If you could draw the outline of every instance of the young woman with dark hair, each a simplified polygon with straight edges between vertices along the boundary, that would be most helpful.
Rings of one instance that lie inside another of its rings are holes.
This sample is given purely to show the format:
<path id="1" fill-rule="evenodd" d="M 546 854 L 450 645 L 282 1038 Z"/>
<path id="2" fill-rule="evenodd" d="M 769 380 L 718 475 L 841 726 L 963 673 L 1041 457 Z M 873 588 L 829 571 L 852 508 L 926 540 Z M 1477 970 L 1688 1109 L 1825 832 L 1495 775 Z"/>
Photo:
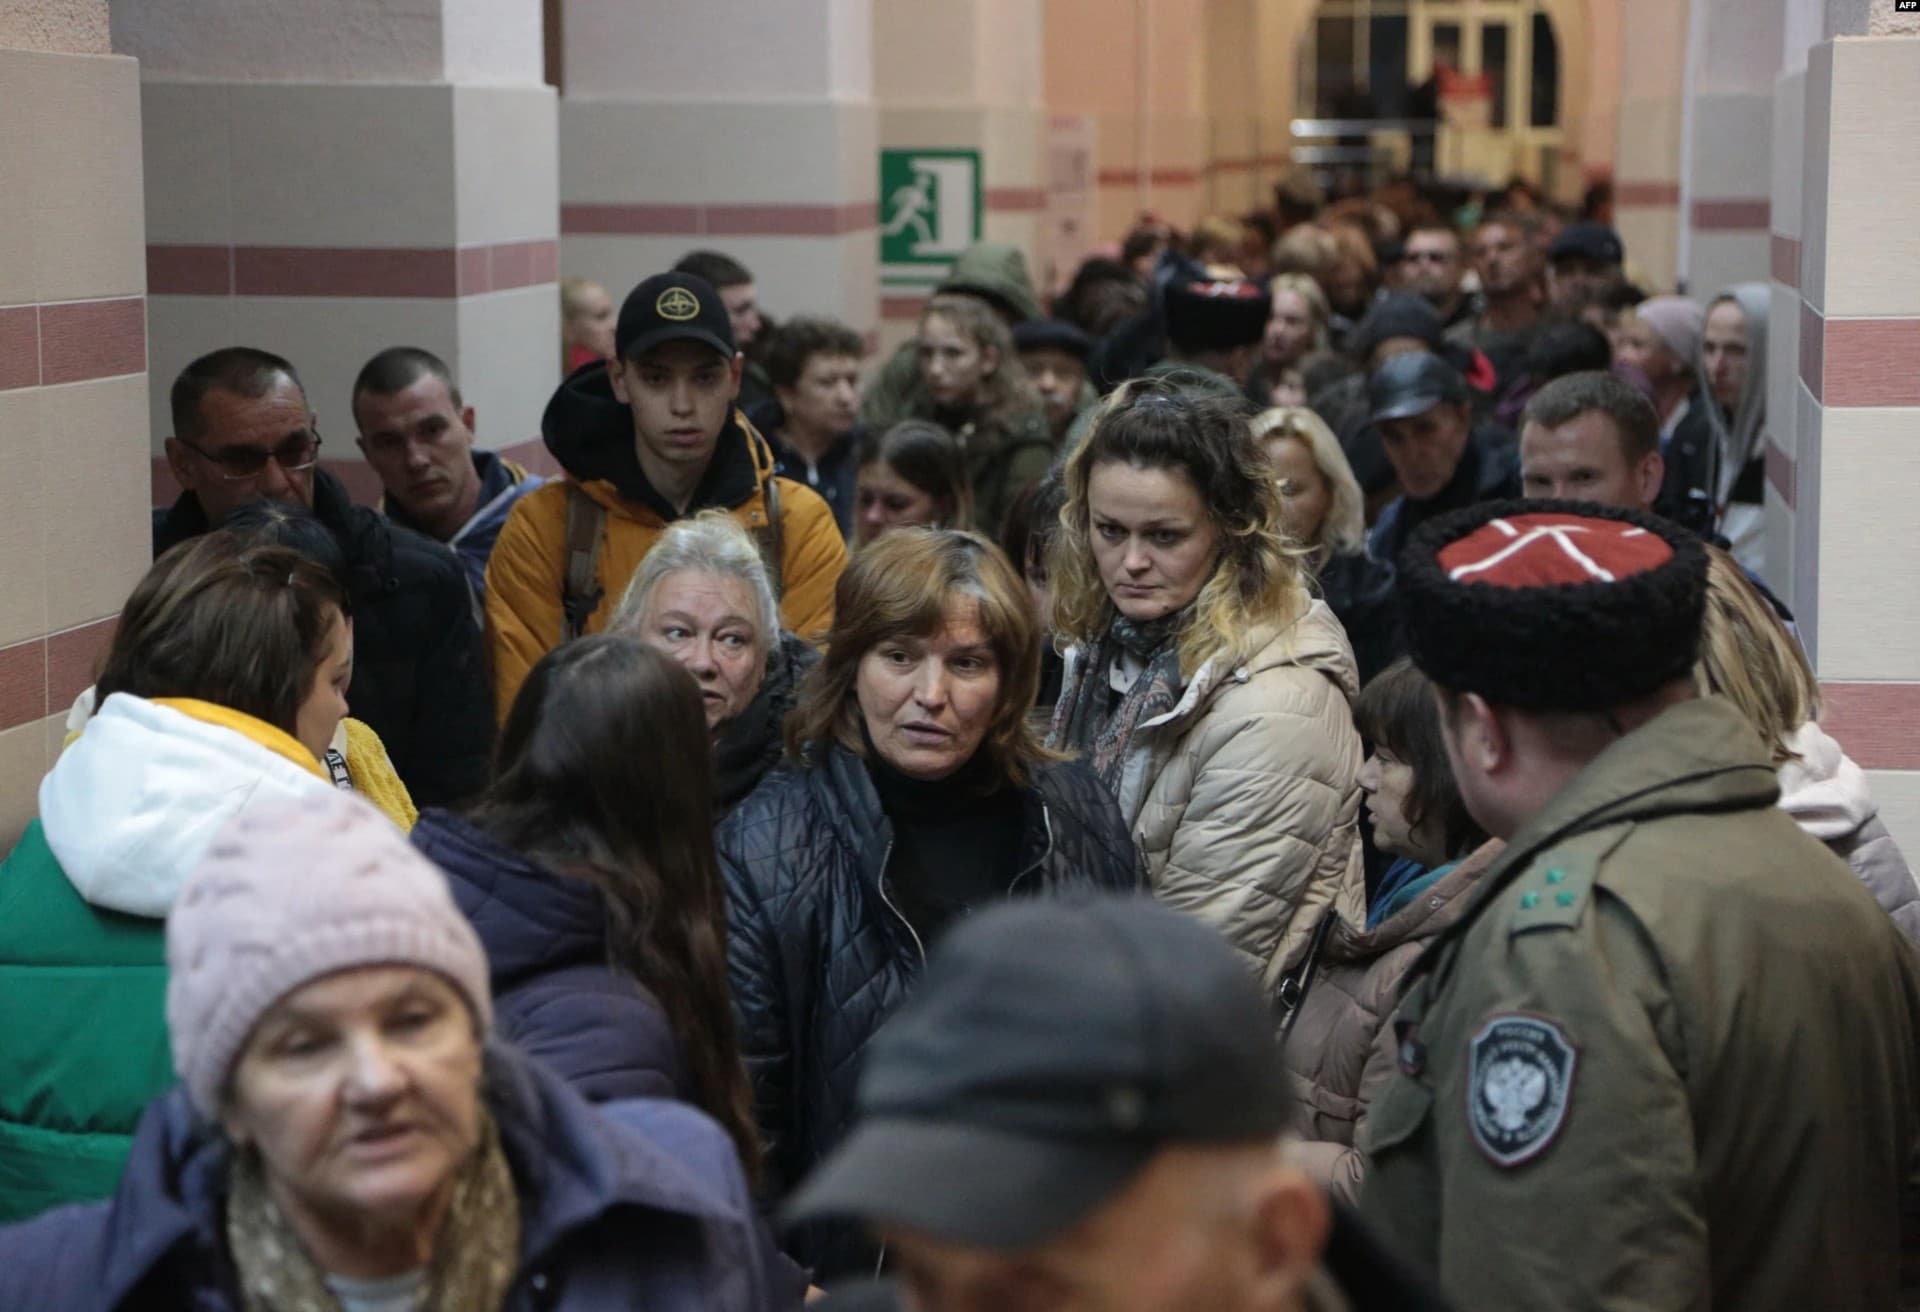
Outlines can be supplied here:
<path id="1" fill-rule="evenodd" d="M 1387 1023 L 1406 973 L 1428 943 L 1463 914 L 1479 878 L 1504 847 L 1487 836 L 1467 812 L 1449 765 L 1432 683 L 1404 657 L 1376 677 L 1361 693 L 1354 714 L 1361 733 L 1375 746 L 1360 775 L 1378 846 L 1399 858 L 1373 895 L 1364 929 L 1343 917 L 1330 924 L 1288 1036 L 1286 1056 L 1295 1078 L 1304 1125 L 1299 1162 L 1340 1197 L 1352 1202 L 1364 1178 L 1365 1158 L 1354 1145 L 1372 1097 L 1394 1069 L 1398 1046 Z"/>
<path id="2" fill-rule="evenodd" d="M 1002 898 L 1139 887 L 1139 861 L 1109 797 L 1087 769 L 1042 749 L 1028 720 L 1038 676 L 1037 632 L 1026 588 L 998 550 L 973 533 L 913 529 L 894 532 L 854 556 L 836 589 L 836 622 L 786 724 L 789 764 L 771 773 L 721 826 L 717 843 L 728 887 L 731 975 L 760 1126 L 768 1144 L 769 1193 L 790 1190 L 849 1130 L 859 1054 L 918 978 L 941 931 L 972 911 Z M 793 1236 L 793 1253 L 828 1278 L 874 1268 L 874 1250 L 851 1223 L 807 1226 Z"/>
<path id="3" fill-rule="evenodd" d="M 1331 609 L 1309 595 L 1305 548 L 1286 533 L 1282 495 L 1240 398 L 1207 395 L 1178 374 L 1132 381 L 1114 393 L 1065 467 L 1066 505 L 1050 561 L 1056 632 L 1071 646 L 1048 745 L 1083 754 L 1116 797 L 1160 897 L 1203 918 L 1227 937 L 1273 990 L 1327 907 L 1359 918 L 1364 888 L 1357 824 L 1361 746 L 1349 708 L 1357 687 L 1352 649 Z"/>
<path id="4" fill-rule="evenodd" d="M 973 499 L 964 449 L 952 433 L 930 420 L 907 419 L 877 435 L 869 435 L 860 448 L 855 493 L 855 547 L 864 547 L 892 529 L 911 527 L 968 528 L 974 520 Z"/>
<path id="5" fill-rule="evenodd" d="M 678 661 L 633 638 L 602 633 L 555 648 L 534 667 L 510 710 L 499 746 L 495 781 L 463 815 L 429 809 L 412 832 L 414 845 L 448 872 L 458 902 L 479 933 L 489 959 L 500 1036 L 540 1058 L 593 1101 L 674 1096 L 700 1107 L 729 1131 L 751 1179 L 760 1157 L 746 1076 L 736 1047 L 727 976 L 725 912 L 713 844 L 706 722 L 698 686 Z"/>
<path id="6" fill-rule="evenodd" d="M 286 548 L 249 546 L 232 533 L 214 530 L 163 554 L 129 596 L 100 670 L 90 714 L 40 785 L 38 813 L 0 868 L 0 1222 L 112 1192 L 144 1105 L 173 1082 L 164 1019 L 164 923 L 186 879 L 224 821 L 260 800 L 304 798 L 334 788 L 319 760 L 345 710 L 352 655 L 341 587 L 329 573 Z"/>

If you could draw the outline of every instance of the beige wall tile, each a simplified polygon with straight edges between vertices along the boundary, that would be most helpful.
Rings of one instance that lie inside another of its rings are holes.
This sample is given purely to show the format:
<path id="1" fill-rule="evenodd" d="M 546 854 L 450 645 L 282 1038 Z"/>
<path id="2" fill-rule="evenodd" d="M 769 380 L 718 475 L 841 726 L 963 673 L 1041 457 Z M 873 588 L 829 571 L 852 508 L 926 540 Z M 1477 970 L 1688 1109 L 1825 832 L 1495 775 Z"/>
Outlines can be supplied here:
<path id="1" fill-rule="evenodd" d="M 1805 145 L 1806 73 L 1802 70 L 1781 77 L 1777 83 L 1773 106 L 1770 231 L 1797 239 L 1801 232 L 1806 170 Z"/>
<path id="2" fill-rule="evenodd" d="M 68 732 L 67 725 L 68 708 L 62 708 L 55 714 L 41 722 L 45 734 L 46 744 L 46 768 L 50 770 L 65 747 Z"/>
<path id="3" fill-rule="evenodd" d="M 139 80 L 136 61 L 118 56 L 42 56 L 23 104 L 32 126 L 33 248 L 37 299 L 44 302 L 142 294 L 145 288 Z"/>
<path id="4" fill-rule="evenodd" d="M 1796 392 L 1799 387 L 1799 360 L 1801 300 L 1797 292 L 1774 282 L 1771 286 L 1771 306 L 1769 311 L 1766 359 L 1768 435 L 1771 441 L 1790 456 L 1798 452 L 1795 437 Z"/>
<path id="5" fill-rule="evenodd" d="M 35 130 L 28 114 L 8 114 L 0 125 L 0 305 L 30 304 L 37 301 L 31 214 L 38 183 L 34 174 Z M 0 50 L 0 105 L 19 106 L 28 104 L 37 83 L 33 65 L 44 57 L 15 50 Z"/>
<path id="6" fill-rule="evenodd" d="M 836 134 L 843 108 L 830 101 L 763 103 L 584 102 L 567 99 L 559 106 L 560 194 L 563 202 L 661 204 L 740 203 L 840 203 L 873 198 L 876 163 L 870 153 L 860 189 L 848 195 Z M 976 132 L 955 139 L 952 144 L 971 144 L 979 139 Z M 944 141 L 922 140 L 910 144 L 939 145 Z M 959 111 L 971 120 L 978 111 Z"/>
<path id="7" fill-rule="evenodd" d="M 1821 677 L 1840 680 L 1920 680 L 1920 573 L 1908 567 L 1914 545 L 1912 489 L 1920 485 L 1920 446 L 1912 437 L 1920 428 L 1920 409 L 1828 409 L 1820 414 L 1819 620 Z"/>
<path id="8" fill-rule="evenodd" d="M 1625 182 L 1673 182 L 1679 179 L 1681 104 L 1677 96 L 1622 99 L 1620 107 L 1620 127 L 1616 157 L 1616 175 Z"/>
<path id="9" fill-rule="evenodd" d="M 208 352 L 244 340 L 237 336 L 233 317 L 234 299 L 222 296 L 155 296 L 148 299 L 148 412 L 151 456 L 160 456 L 172 428 L 168 397 L 174 379 L 189 362 Z M 284 355 L 280 344 L 258 339 L 249 343 Z"/>
<path id="10" fill-rule="evenodd" d="M 1769 234 L 1765 231 L 1722 232 L 1696 230 L 1692 235 L 1688 280 L 1691 291 L 1704 301 L 1734 283 L 1753 281 L 1766 283 L 1770 280 L 1771 248 Z"/>
<path id="11" fill-rule="evenodd" d="M 555 237 L 558 229 L 558 193 L 557 100 L 551 88 L 456 86 L 453 90 L 456 233 L 460 245 L 487 244 Z"/>
<path id="12" fill-rule="evenodd" d="M 1920 232 L 1913 219 L 1920 206 L 1920 168 L 1909 145 L 1920 136 L 1920 38 L 1886 38 L 1836 41 L 1832 48 L 1834 85 L 1828 179 L 1829 192 L 1824 310 L 1830 317 L 1920 315 Z"/>
<path id="13" fill-rule="evenodd" d="M 47 389 L 32 387 L 0 392 L 0 457 L 5 463 L 8 476 L 0 480 L 0 559 L 7 563 L 0 571 L 0 647 L 43 635 L 48 631 L 47 607 L 42 402 Z"/>
<path id="14" fill-rule="evenodd" d="M 1801 271 L 1803 299 L 1816 310 L 1823 310 L 1826 302 L 1830 184 L 1832 156 L 1831 139 L 1834 45 L 1824 43 L 1809 50 L 1805 85 L 1804 156 L 1801 237 L 1803 254 Z"/>
<path id="15" fill-rule="evenodd" d="M 1920 771 L 1868 770 L 1866 774 L 1868 785 L 1880 809 L 1881 817 L 1898 845 L 1909 855 L 1920 851 Z"/>
<path id="16" fill-rule="evenodd" d="M 47 732 L 43 721 L 35 720 L 0 732 L 0 849 L 10 850 L 24 828 L 37 814 L 38 785 L 47 768 L 46 746 Z"/>
<path id="17" fill-rule="evenodd" d="M 1676 210 L 1671 208 L 1650 209 L 1622 208 L 1616 211 L 1615 225 L 1629 254 L 1630 262 L 1650 290 L 1665 291 L 1674 287 L 1677 253 L 1679 220 Z"/>
<path id="18" fill-rule="evenodd" d="M 462 299 L 457 306 L 458 355 L 451 360 L 466 400 L 475 407 L 481 445 L 490 448 L 514 445 L 540 436 L 540 417 L 560 378 L 558 297 L 553 285 L 542 285 Z"/>
<path id="19" fill-rule="evenodd" d="M 145 163 L 147 240 L 154 244 L 224 245 L 233 242 L 234 155 L 230 122 L 230 84 L 219 82 L 174 82 L 147 80 L 141 86 L 142 134 Z"/>
<path id="20" fill-rule="evenodd" d="M 1697 96 L 1694 109 L 1694 199 L 1765 199 L 1769 195 L 1772 160 L 1772 131 L 1773 100 L 1770 94 L 1738 93 Z"/>
<path id="21" fill-rule="evenodd" d="M 42 435 L 46 561 L 44 577 L 49 628 L 57 631 L 115 614 L 151 561 L 151 532 L 145 512 L 150 498 L 145 375 L 132 375 L 43 389 Z"/>
<path id="22" fill-rule="evenodd" d="M 447 247 L 455 244 L 452 88 L 445 86 L 235 84 L 230 85 L 233 158 L 245 167 L 236 171 L 233 207 L 234 242 L 243 245 L 314 247 Z"/>

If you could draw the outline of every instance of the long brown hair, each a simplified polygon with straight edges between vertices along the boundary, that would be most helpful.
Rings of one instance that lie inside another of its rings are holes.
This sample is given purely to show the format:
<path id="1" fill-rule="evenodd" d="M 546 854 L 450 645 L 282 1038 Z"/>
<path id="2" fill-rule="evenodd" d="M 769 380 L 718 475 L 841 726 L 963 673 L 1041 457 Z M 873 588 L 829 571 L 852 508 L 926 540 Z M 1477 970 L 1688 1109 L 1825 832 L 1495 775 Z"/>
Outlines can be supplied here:
<path id="1" fill-rule="evenodd" d="M 733 1139 L 751 1181 L 758 1181 L 761 1153 L 746 1073 L 739 1054 L 727 972 L 725 897 L 715 855 L 707 729 L 699 689 L 680 663 L 631 637 L 601 633 L 557 647 L 535 665 L 513 703 L 499 743 L 496 778 L 469 813 L 469 820 L 496 839 L 560 875 L 583 879 L 598 888 L 607 911 L 607 943 L 614 963 L 653 993 L 688 1057 L 695 1104 L 717 1120 Z"/>
<path id="2" fill-rule="evenodd" d="M 1039 400 L 1029 380 L 1007 324 L 987 302 L 973 295 L 945 293 L 931 297 L 921 312 L 920 324 L 935 316 L 946 319 L 959 334 L 972 340 L 978 349 L 995 353 L 996 363 L 992 373 L 981 381 L 976 401 L 966 408 L 971 419 L 1014 432 L 1026 413 L 1039 411 Z M 923 387 L 915 391 L 914 417 L 940 419 L 941 413 Z"/>
<path id="3" fill-rule="evenodd" d="M 989 753 L 1003 779 L 1024 786 L 1034 763 L 1055 759 L 1037 740 L 1027 720 L 1039 687 L 1039 639 L 1026 586 L 998 549 L 977 533 L 909 527 L 890 532 L 856 553 L 839 579 L 835 596 L 835 617 L 823 657 L 807 672 L 785 727 L 786 747 L 793 760 L 807 762 L 811 750 L 832 741 L 863 757 L 867 753 L 857 695 L 858 670 L 865 655 L 884 642 L 907 637 L 924 638 L 940 631 L 952 601 L 970 597 L 978 603 L 979 622 L 994 652 L 1000 681 L 992 722 L 979 750 Z"/>
<path id="4" fill-rule="evenodd" d="M 190 697 L 238 711 L 292 734 L 296 733 L 299 708 L 312 687 L 336 618 L 347 615 L 347 597 L 332 573 L 288 546 L 250 545 L 240 534 L 218 529 L 175 546 L 156 561 L 128 599 L 96 679 L 96 707 L 117 692 L 145 698 Z"/>

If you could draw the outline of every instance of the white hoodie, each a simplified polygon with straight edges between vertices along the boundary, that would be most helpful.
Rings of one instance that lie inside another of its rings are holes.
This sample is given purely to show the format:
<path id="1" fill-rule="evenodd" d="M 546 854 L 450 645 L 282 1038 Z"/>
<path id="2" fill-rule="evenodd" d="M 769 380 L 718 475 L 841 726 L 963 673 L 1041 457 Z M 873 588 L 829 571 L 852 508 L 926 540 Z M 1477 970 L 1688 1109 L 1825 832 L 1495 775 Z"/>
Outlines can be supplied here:
<path id="1" fill-rule="evenodd" d="M 84 732 L 60 757 L 39 786 L 39 812 L 48 845 L 74 888 L 93 906 L 150 918 L 162 918 L 222 824 L 257 800 L 296 798 L 333 787 L 326 779 L 236 731 L 129 694 L 114 694 L 85 724 Z"/>
<path id="2" fill-rule="evenodd" d="M 1920 885 L 1879 815 L 1864 772 L 1817 723 L 1809 721 L 1788 737 L 1785 745 L 1799 757 L 1785 762 L 1778 771 L 1781 794 L 1780 805 L 1805 832 L 1822 841 L 1845 860 L 1880 903 L 1915 943 L 1920 943 Z"/>

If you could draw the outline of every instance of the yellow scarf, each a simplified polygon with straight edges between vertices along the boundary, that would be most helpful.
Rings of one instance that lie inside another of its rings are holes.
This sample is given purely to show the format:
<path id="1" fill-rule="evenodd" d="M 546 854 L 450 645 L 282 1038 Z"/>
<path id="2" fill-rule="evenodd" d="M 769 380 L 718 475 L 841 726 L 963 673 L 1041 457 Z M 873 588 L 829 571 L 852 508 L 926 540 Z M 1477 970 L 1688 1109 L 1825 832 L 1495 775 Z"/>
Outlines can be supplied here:
<path id="1" fill-rule="evenodd" d="M 153 704 L 166 707 L 196 720 L 231 730 L 308 771 L 324 781 L 331 782 L 328 774 L 312 753 L 297 740 L 277 727 L 234 709 L 198 699 L 165 697 L 152 699 Z"/>

